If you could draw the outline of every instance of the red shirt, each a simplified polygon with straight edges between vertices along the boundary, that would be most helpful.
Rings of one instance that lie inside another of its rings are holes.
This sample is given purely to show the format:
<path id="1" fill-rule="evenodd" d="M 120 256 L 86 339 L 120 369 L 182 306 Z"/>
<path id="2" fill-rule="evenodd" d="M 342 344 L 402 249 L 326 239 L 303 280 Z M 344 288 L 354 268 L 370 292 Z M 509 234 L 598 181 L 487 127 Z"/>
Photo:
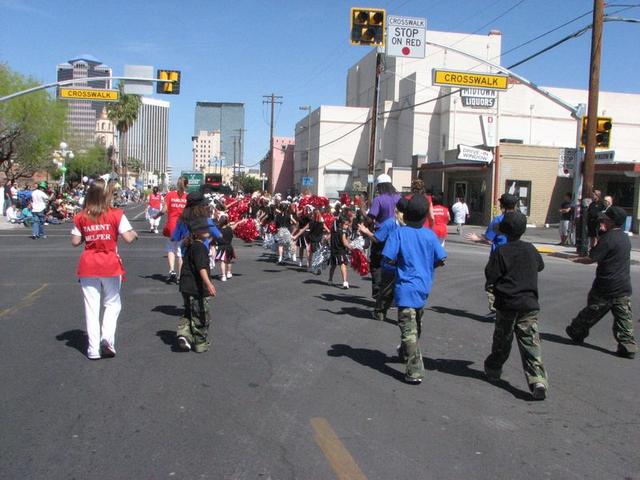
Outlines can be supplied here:
<path id="1" fill-rule="evenodd" d="M 448 232 L 447 225 L 450 219 L 448 208 L 442 205 L 433 205 L 432 209 L 434 217 L 434 224 L 432 229 L 436 235 L 439 239 L 443 239 L 447 236 Z"/>
<path id="2" fill-rule="evenodd" d="M 165 202 L 167 210 L 167 221 L 163 230 L 163 235 L 170 238 L 186 205 L 187 199 L 186 191 L 182 193 L 181 197 L 177 191 L 171 191 L 165 197 Z"/>
<path id="3" fill-rule="evenodd" d="M 111 277 L 124 275 L 125 271 L 121 260 L 117 252 L 117 241 L 119 225 L 123 215 L 123 211 L 119 209 L 110 209 L 95 221 L 88 218 L 84 211 L 74 217 L 74 224 L 81 233 L 85 243 L 85 248 L 80 257 L 77 269 L 78 277 Z"/>
<path id="4" fill-rule="evenodd" d="M 158 193 L 159 194 L 151 194 L 149 197 L 149 207 L 156 210 L 161 210 L 162 195 Z"/>

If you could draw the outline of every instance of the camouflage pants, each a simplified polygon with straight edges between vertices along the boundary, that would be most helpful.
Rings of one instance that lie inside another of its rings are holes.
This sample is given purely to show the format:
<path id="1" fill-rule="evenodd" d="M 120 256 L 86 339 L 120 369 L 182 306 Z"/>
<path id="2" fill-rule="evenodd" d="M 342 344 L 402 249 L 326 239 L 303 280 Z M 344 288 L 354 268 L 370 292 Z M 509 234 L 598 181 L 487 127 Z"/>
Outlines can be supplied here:
<path id="1" fill-rule="evenodd" d="M 612 312 L 614 318 L 613 327 L 613 334 L 618 343 L 628 352 L 637 352 L 638 348 L 634 335 L 631 298 L 630 296 L 626 296 L 611 298 L 604 297 L 595 290 L 591 289 L 588 295 L 588 299 L 587 306 L 578 313 L 571 323 L 569 328 L 574 334 L 577 339 L 584 340 L 588 335 L 590 329 L 610 311 Z"/>
<path id="2" fill-rule="evenodd" d="M 421 321 L 423 312 L 423 308 L 417 308 L 399 307 L 398 318 L 398 323 L 401 333 L 401 340 L 400 353 L 401 359 L 405 361 L 406 365 L 406 376 L 417 379 L 422 379 L 424 376 L 424 367 L 422 355 L 419 345 L 419 339 L 421 335 Z"/>
<path id="3" fill-rule="evenodd" d="M 210 322 L 208 298 L 183 294 L 184 306 L 185 310 L 184 315 L 179 321 L 176 333 L 177 337 L 185 337 L 192 346 L 193 350 L 198 353 L 207 351 L 209 346 L 208 337 L 208 333 Z"/>
<path id="4" fill-rule="evenodd" d="M 541 382 L 547 387 L 547 378 L 542 360 L 537 318 L 538 311 L 516 312 L 511 311 L 497 310 L 491 354 L 484 360 L 485 368 L 494 372 L 499 376 L 505 363 L 510 355 L 514 334 L 519 348 L 525 376 L 530 387 L 537 382 Z"/>

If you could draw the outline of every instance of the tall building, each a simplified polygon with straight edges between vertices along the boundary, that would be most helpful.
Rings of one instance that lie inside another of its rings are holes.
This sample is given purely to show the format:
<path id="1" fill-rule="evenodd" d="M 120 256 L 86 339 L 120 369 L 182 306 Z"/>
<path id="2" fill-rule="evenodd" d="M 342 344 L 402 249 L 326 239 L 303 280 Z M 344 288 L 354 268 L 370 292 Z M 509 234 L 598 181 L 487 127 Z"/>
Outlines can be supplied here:
<path id="1" fill-rule="evenodd" d="M 83 100 L 68 101 L 68 108 L 67 121 L 70 128 L 70 140 L 73 146 L 79 148 L 86 148 L 94 144 L 95 138 L 96 121 L 99 117 L 104 106 L 104 102 L 94 102 Z M 57 81 L 79 78 L 112 76 L 112 71 L 110 67 L 103 64 L 93 56 L 87 54 L 83 54 L 64 63 L 57 65 Z M 111 80 L 101 80 L 97 81 L 80 81 L 71 85 L 75 87 L 82 87 L 108 89 L 112 84 Z"/>
<path id="2" fill-rule="evenodd" d="M 237 163 L 240 163 L 242 154 L 243 147 L 239 140 L 243 136 L 244 124 L 244 103 L 216 102 L 197 102 L 195 112 L 195 121 L 194 136 L 196 136 L 202 131 L 212 132 L 216 130 L 220 132 L 220 155 L 225 158 L 225 165 L 233 165 L 234 159 L 234 146 L 236 151 L 235 154 Z"/>
<path id="3" fill-rule="evenodd" d="M 220 130 L 212 131 L 200 131 L 197 136 L 192 136 L 192 166 L 193 170 L 211 173 L 218 170 L 221 166 L 220 141 Z"/>
<path id="4" fill-rule="evenodd" d="M 168 143 L 168 117 L 170 102 L 141 96 L 141 103 L 137 119 L 124 136 L 123 143 L 128 159 L 135 158 L 140 162 L 141 168 L 139 178 L 145 184 L 154 183 L 153 179 L 157 178 L 167 171 Z"/>

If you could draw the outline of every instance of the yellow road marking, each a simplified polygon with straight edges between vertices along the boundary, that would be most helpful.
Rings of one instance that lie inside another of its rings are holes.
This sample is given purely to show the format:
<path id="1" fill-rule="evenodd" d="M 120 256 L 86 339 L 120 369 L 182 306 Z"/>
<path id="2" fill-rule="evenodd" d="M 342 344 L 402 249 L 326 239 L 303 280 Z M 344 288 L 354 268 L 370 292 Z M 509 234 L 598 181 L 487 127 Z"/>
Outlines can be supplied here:
<path id="1" fill-rule="evenodd" d="M 44 283 L 38 288 L 26 296 L 13 306 L 9 308 L 0 311 L 0 319 L 11 314 L 22 308 L 30 305 L 44 289 L 46 289 L 49 283 Z"/>
<path id="2" fill-rule="evenodd" d="M 326 419 L 319 417 L 315 417 L 310 420 L 311 425 L 314 430 L 314 439 L 323 452 L 339 480 L 366 480 L 366 477 L 360 469 L 353 458 L 343 444 L 338 438 L 335 432 L 331 427 Z"/>
<path id="3" fill-rule="evenodd" d="M 553 248 L 541 246 L 537 246 L 536 248 L 539 253 L 543 253 L 547 254 L 552 253 L 556 253 L 556 250 Z"/>

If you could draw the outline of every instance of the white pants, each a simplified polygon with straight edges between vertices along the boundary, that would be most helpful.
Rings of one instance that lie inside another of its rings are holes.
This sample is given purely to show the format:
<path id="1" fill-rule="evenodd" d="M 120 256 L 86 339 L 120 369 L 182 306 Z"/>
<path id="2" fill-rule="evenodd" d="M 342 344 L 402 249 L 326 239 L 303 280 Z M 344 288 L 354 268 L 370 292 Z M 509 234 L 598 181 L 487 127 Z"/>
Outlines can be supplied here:
<path id="1" fill-rule="evenodd" d="M 88 345 L 87 356 L 91 358 L 100 358 L 100 344 L 103 340 L 114 346 L 117 321 L 121 310 L 120 290 L 121 284 L 121 277 L 81 277 L 80 281 L 84 298 L 86 326 L 88 337 Z M 101 292 L 104 309 L 103 321 L 101 330 L 100 321 Z"/>
<path id="2" fill-rule="evenodd" d="M 154 218 L 150 217 L 149 220 L 150 228 L 153 229 L 157 229 L 159 226 L 161 219 L 160 217 L 156 218 Z"/>

